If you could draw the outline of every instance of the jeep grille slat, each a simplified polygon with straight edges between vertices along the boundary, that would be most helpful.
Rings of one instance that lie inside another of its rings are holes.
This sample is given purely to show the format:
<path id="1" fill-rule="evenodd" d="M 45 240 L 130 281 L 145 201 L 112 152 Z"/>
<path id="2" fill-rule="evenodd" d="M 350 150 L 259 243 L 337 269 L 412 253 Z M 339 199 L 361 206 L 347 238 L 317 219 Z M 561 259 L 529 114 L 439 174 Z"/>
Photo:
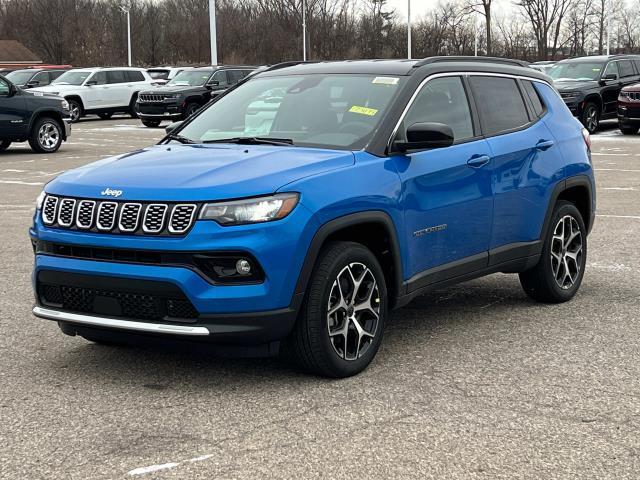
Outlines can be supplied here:
<path id="1" fill-rule="evenodd" d="M 193 227 L 200 204 L 178 204 L 174 203 L 105 201 L 88 199 L 68 198 L 46 195 L 41 212 L 42 223 L 48 227 L 54 227 L 98 233 L 131 234 L 136 235 L 184 235 Z"/>

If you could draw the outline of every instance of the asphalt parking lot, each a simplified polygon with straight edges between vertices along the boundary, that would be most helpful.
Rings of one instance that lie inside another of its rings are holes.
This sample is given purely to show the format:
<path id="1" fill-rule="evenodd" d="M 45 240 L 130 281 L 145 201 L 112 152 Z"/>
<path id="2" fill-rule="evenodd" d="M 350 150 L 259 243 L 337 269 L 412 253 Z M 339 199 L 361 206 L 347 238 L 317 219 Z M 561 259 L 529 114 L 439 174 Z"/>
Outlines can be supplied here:
<path id="1" fill-rule="evenodd" d="M 185 348 L 145 349 L 100 346 L 62 335 L 54 322 L 32 318 L 31 268 L 33 255 L 27 233 L 35 200 L 43 185 L 61 171 L 153 143 L 162 136 L 163 130 L 143 128 L 138 121 L 121 116 L 109 121 L 87 120 L 74 125 L 72 139 L 53 155 L 33 155 L 26 145 L 16 144 L 0 156 L 0 221 L 2 278 L 0 289 L 0 479 L 211 478 L 638 478 L 640 455 L 640 137 L 623 137 L 612 123 L 593 138 L 593 156 L 598 184 L 598 216 L 589 243 L 587 270 L 581 290 L 572 302 L 554 307 L 533 303 L 522 293 L 517 277 L 499 274 L 432 293 L 393 313 L 382 347 L 372 366 L 358 377 L 336 381 L 301 375 L 275 360 L 221 359 Z"/>

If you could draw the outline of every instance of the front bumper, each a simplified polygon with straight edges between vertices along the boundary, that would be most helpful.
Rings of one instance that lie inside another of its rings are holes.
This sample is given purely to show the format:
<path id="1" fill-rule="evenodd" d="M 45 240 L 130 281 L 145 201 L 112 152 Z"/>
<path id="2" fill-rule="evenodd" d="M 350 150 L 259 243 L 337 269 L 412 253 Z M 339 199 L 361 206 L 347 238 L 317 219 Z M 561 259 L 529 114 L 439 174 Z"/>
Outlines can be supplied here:
<path id="1" fill-rule="evenodd" d="M 135 107 L 137 115 L 142 119 L 155 120 L 181 118 L 184 114 L 184 106 L 182 102 L 165 102 L 136 102 Z"/>
<path id="2" fill-rule="evenodd" d="M 636 102 L 632 104 L 627 104 L 619 102 L 618 107 L 617 114 L 619 122 L 627 124 L 633 123 L 634 124 L 640 123 L 640 103 Z"/>

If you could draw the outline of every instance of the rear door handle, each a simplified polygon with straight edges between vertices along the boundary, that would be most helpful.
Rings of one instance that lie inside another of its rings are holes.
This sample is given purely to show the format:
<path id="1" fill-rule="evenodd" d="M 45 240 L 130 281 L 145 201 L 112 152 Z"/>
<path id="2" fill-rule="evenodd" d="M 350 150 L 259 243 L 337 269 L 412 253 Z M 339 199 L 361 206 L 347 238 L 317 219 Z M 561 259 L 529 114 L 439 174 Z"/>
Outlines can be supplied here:
<path id="1" fill-rule="evenodd" d="M 535 149 L 542 150 L 546 150 L 554 145 L 554 141 L 552 140 L 540 140 L 536 145 Z"/>
<path id="2" fill-rule="evenodd" d="M 468 165 L 473 168 L 480 168 L 489 163 L 490 159 L 490 157 L 486 155 L 473 155 L 467 162 Z"/>

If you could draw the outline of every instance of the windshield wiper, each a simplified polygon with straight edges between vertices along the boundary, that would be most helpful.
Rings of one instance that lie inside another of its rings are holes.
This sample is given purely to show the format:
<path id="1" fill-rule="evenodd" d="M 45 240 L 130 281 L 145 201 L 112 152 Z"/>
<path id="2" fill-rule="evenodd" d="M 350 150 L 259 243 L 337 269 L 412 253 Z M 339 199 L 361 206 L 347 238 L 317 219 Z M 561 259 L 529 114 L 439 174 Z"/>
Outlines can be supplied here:
<path id="1" fill-rule="evenodd" d="M 183 144 L 193 144 L 198 143 L 188 138 L 178 134 L 171 133 L 167 135 L 167 138 L 171 140 L 175 140 Z"/>
<path id="2" fill-rule="evenodd" d="M 235 137 L 223 139 L 208 140 L 201 143 L 230 143 L 252 145 L 257 145 L 261 144 L 281 146 L 292 146 L 294 143 L 292 139 L 282 138 L 260 137 Z"/>

